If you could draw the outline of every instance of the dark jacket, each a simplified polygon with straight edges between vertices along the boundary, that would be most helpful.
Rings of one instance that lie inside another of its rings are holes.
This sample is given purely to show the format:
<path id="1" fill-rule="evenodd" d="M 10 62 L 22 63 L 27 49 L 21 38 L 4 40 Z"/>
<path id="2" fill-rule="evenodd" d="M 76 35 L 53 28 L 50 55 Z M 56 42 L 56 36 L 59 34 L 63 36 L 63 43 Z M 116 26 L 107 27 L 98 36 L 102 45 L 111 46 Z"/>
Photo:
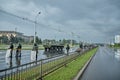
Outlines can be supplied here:
<path id="1" fill-rule="evenodd" d="M 17 47 L 17 49 L 21 49 L 22 47 L 22 45 L 20 43 Z"/>
<path id="2" fill-rule="evenodd" d="M 33 45 L 33 49 L 31 50 L 36 51 L 37 54 L 38 52 L 38 46 L 39 45 L 35 44 Z"/>
<path id="3" fill-rule="evenodd" d="M 70 48 L 68 44 L 66 48 L 68 51 Z"/>
<path id="4" fill-rule="evenodd" d="M 11 43 L 9 49 L 14 49 L 14 45 L 12 44 Z"/>

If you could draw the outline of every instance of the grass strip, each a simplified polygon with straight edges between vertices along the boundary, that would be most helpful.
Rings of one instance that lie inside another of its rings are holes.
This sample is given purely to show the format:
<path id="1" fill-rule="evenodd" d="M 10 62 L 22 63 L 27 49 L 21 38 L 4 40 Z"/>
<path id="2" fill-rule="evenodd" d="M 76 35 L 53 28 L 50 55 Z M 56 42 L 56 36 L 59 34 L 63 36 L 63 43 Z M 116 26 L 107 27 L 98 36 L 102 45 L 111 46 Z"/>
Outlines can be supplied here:
<path id="1" fill-rule="evenodd" d="M 34 45 L 22 45 L 22 50 L 32 50 L 33 46 Z M 10 45 L 6 45 L 2 44 L 4 45 L 0 44 L 0 50 L 7 50 L 8 49 Z M 38 45 L 39 49 L 38 47 L 39 50 L 44 50 L 44 49 L 43 45 Z M 14 44 L 14 50 L 16 50 L 17 45 L 15 46 Z"/>
<path id="2" fill-rule="evenodd" d="M 77 74 L 81 68 L 82 68 L 92 55 L 96 53 L 97 49 L 96 47 L 95 49 L 93 49 L 82 55 L 75 60 L 68 64 L 67 67 L 63 67 L 56 71 L 44 77 L 44 80 L 70 80 L 74 78 Z"/>
<path id="3" fill-rule="evenodd" d="M 15 79 L 20 80 L 18 79 L 23 80 L 25 79 L 28 80 L 30 79 L 31 80 L 37 79 L 35 78 L 40 77 L 41 66 L 39 63 L 38 66 L 35 66 L 31 68 L 25 69 L 27 70 L 19 71 L 19 73 L 14 73 L 7 77 L 6 76 L 6 80 L 12 79 L 10 80 L 17 80 Z M 41 74 L 43 75 L 49 72 L 50 71 L 55 69 L 56 68 L 60 66 L 56 66 L 62 63 L 66 60 L 65 57 L 64 58 L 60 58 L 52 61 L 50 61 L 46 63 L 42 64 L 42 72 L 45 72 Z M 66 56 L 67 58 L 68 59 L 72 57 L 74 57 L 74 55 L 69 55 L 71 56 Z"/>

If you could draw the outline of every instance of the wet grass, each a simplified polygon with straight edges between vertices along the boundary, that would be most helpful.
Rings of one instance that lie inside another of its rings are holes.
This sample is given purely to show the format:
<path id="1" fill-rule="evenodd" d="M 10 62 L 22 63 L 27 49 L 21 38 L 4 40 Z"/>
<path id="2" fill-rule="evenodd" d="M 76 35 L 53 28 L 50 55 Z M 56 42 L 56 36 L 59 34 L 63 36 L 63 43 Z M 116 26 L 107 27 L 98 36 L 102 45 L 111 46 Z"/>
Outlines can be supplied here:
<path id="1" fill-rule="evenodd" d="M 48 76 L 44 77 L 44 80 L 71 80 L 72 79 L 77 75 L 78 71 L 82 68 L 92 55 L 96 53 L 97 49 L 97 48 L 94 49 L 88 52 L 87 53 L 80 56 L 75 60 L 68 64 L 67 67 L 63 67 L 53 73 L 49 74 Z"/>
<path id="2" fill-rule="evenodd" d="M 29 45 L 25 44 L 23 45 L 22 46 L 22 50 L 32 50 L 33 46 L 34 45 Z M 1 44 L 0 45 L 0 50 L 7 50 L 9 47 L 9 45 Z M 43 45 L 37 45 L 39 46 L 39 50 L 43 50 L 44 49 Z M 17 45 L 14 45 L 14 49 L 16 49 Z"/>

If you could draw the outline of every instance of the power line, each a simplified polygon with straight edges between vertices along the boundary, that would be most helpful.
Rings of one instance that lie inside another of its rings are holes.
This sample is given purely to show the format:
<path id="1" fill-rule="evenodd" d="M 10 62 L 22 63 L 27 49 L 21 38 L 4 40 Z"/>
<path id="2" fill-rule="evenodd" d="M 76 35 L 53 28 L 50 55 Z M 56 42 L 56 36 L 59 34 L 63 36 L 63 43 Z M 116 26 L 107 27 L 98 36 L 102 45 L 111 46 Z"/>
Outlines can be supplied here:
<path id="1" fill-rule="evenodd" d="M 49 28 L 56 31 L 61 32 L 61 33 L 66 33 L 67 35 L 72 35 L 73 36 L 74 35 L 74 36 L 78 36 L 78 35 L 76 35 L 75 33 L 73 34 L 73 33 L 72 34 L 67 32 L 63 30 L 58 29 L 51 27 L 49 25 L 45 25 L 30 19 L 28 18 L 23 17 L 14 14 L 1 9 L 0 9 L 0 12 L 7 14 L 8 15 L 36 24 L 35 23 L 39 25 L 41 25 L 47 28 Z M 49 27 L 48 27 L 49 26 Z"/>
<path id="2" fill-rule="evenodd" d="M 28 22 L 35 23 L 41 25 L 43 25 L 45 27 L 50 28 L 54 30 L 59 31 L 58 29 L 50 27 L 51 26 L 47 27 L 49 25 L 44 25 L 35 21 L 28 18 L 22 17 L 9 12 L 5 11 L 1 9 L 0 8 L 0 12 L 4 13 L 17 18 L 28 21 Z"/>

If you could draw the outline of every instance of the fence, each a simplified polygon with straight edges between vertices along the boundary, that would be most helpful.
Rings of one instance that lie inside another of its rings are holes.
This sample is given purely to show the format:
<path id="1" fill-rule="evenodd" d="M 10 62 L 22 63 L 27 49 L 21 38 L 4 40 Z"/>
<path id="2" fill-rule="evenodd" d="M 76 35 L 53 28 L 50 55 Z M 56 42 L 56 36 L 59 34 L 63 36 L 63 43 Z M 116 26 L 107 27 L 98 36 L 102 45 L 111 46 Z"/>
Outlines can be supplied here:
<path id="1" fill-rule="evenodd" d="M 75 54 L 67 55 L 55 56 L 50 58 L 44 59 L 43 59 L 36 61 L 25 64 L 18 66 L 17 66 L 10 68 L 2 70 L 0 70 L 0 79 L 3 80 L 26 80 L 37 79 L 41 79 L 48 74 L 54 71 L 63 66 L 66 66 L 66 64 L 77 58 L 80 54 L 81 53 L 73 53 Z"/>

